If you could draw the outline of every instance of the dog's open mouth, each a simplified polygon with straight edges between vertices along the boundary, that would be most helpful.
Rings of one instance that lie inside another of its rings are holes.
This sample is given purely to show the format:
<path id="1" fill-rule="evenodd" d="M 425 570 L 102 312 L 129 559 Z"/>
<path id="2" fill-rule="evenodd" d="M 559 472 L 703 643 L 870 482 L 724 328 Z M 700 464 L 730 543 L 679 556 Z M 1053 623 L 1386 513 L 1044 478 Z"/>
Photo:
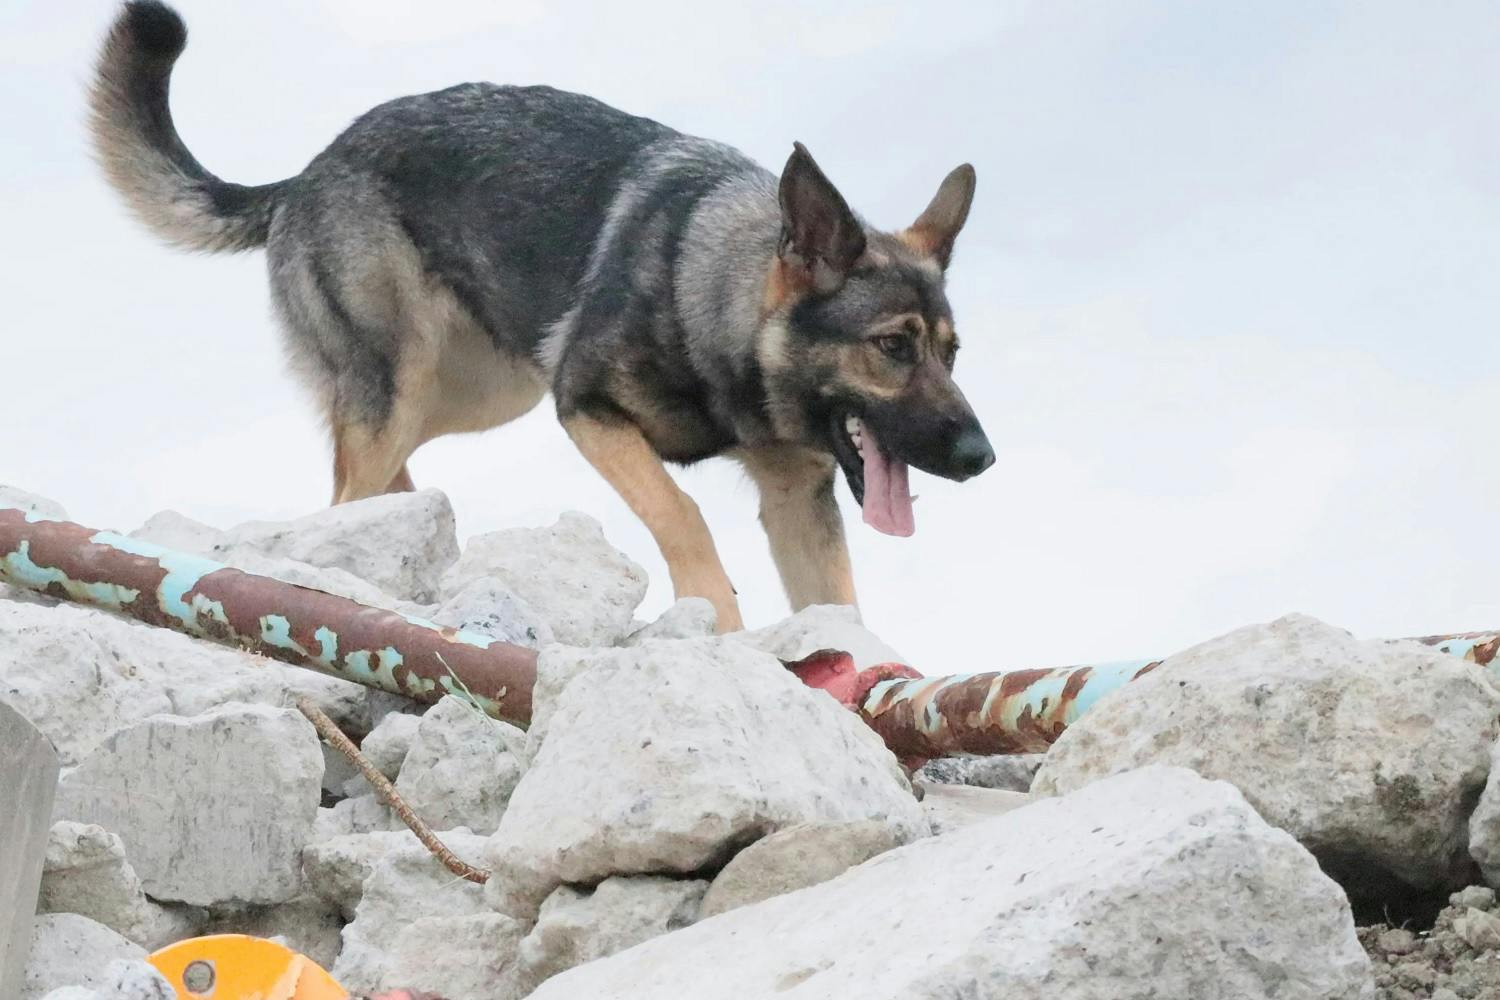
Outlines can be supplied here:
<path id="1" fill-rule="evenodd" d="M 868 425 L 856 416 L 848 415 L 836 432 L 842 446 L 836 450 L 855 498 L 861 505 L 865 522 L 884 534 L 906 537 L 914 533 L 913 498 L 910 493 L 908 464 L 889 455 Z"/>

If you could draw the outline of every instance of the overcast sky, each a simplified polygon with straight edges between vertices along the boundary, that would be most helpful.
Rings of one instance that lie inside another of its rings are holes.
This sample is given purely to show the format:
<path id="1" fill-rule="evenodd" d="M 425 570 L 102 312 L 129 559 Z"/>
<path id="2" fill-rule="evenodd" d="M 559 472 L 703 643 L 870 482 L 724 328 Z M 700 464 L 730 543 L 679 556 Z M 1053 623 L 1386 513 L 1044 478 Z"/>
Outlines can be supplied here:
<path id="1" fill-rule="evenodd" d="M 774 167 L 800 139 L 871 223 L 896 228 L 911 221 L 955 163 L 975 163 L 979 190 L 949 281 L 964 350 L 957 373 L 999 454 L 989 473 L 961 487 L 913 473 L 918 533 L 908 540 L 876 535 L 840 487 L 866 623 L 928 674 L 1164 654 L 1246 623 L 1298 609 L 1370 636 L 1500 627 L 1493 510 L 1500 500 L 1495 430 L 1500 399 L 1500 76 L 1495 71 L 1500 7 L 1490 2 L 829 4 L 543 3 L 538 0 L 263 0 L 258 4 L 181 0 L 192 38 L 173 80 L 173 112 L 188 147 L 225 180 L 258 184 L 295 173 L 351 119 L 382 100 L 467 80 L 554 84 L 737 146 Z M 283 370 L 260 254 L 205 258 L 166 250 L 128 219 L 87 155 L 81 95 L 111 1 L 10 0 L 0 8 L 0 193 L 4 238 L 0 479 L 60 500 L 80 522 L 127 529 L 164 507 L 219 525 L 304 514 L 327 502 L 328 448 L 308 401 Z M 653 575 L 645 613 L 670 603 L 670 584 L 649 536 L 572 449 L 546 402 L 524 420 L 484 435 L 435 441 L 414 456 L 414 478 L 451 496 L 463 536 L 584 510 Z M 679 476 L 705 512 L 751 625 L 773 622 L 787 610 L 755 516 L 755 494 L 734 465 L 712 460 Z"/>

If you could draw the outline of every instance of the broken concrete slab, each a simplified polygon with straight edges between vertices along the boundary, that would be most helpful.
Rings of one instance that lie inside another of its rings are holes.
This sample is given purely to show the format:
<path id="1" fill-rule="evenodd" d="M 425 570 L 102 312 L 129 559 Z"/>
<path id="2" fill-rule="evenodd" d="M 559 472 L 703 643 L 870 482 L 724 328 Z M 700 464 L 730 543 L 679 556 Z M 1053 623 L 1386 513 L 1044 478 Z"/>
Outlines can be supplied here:
<path id="1" fill-rule="evenodd" d="M 6 762 L 0 769 L 0 882 L 0 998 L 19 994 L 23 968 L 31 946 L 33 917 L 44 863 L 54 796 L 60 765 L 59 756 L 50 741 L 17 710 L 0 700 L 0 761 Z"/>

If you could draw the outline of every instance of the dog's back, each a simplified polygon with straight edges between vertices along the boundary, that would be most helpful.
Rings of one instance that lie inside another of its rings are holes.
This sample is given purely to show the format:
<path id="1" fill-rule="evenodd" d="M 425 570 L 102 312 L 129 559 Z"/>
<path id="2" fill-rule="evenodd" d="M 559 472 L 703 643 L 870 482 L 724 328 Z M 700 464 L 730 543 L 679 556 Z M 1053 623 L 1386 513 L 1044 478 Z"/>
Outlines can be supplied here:
<path id="1" fill-rule="evenodd" d="M 660 124 L 620 112 L 594 99 L 549 88 L 468 83 L 432 93 L 392 100 L 361 117 L 285 187 L 284 212 L 269 234 L 272 258 L 311 254 L 324 261 L 368 254 L 371 245 L 345 249 L 343 239 L 369 224 L 372 209 L 420 254 L 423 271 L 448 288 L 498 345 L 532 354 L 545 326 L 567 309 L 622 176 L 641 149 L 674 133 Z"/>
<path id="2" fill-rule="evenodd" d="M 565 338 L 578 330 L 576 309 L 586 286 L 600 282 L 599 248 L 613 236 L 616 257 L 638 259 L 642 243 L 630 229 L 667 208 L 658 197 L 688 201 L 738 171 L 771 176 L 725 147 L 682 136 L 659 123 L 616 110 L 592 98 L 553 89 L 472 83 L 388 102 L 361 116 L 295 177 L 255 188 L 224 182 L 197 163 L 175 131 L 167 102 L 169 74 L 187 39 L 179 15 L 154 0 L 127 3 L 104 47 L 92 95 L 94 137 L 106 173 L 138 217 L 169 242 L 200 251 L 238 251 L 266 246 L 272 290 L 295 371 L 313 388 L 335 438 L 335 499 L 348 499 L 410 485 L 403 465 L 410 451 L 433 436 L 495 427 L 529 410 L 546 393 Z M 628 287 L 632 274 L 614 276 Z"/>

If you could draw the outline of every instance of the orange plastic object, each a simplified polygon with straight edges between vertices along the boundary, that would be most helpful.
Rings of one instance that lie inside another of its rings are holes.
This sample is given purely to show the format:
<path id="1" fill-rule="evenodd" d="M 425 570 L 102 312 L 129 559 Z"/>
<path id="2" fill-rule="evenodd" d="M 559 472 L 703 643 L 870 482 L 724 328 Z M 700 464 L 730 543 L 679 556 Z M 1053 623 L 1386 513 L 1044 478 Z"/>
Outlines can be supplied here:
<path id="1" fill-rule="evenodd" d="M 194 938 L 170 945 L 148 956 L 147 961 L 166 977 L 182 1000 L 348 1000 L 348 993 L 324 970 L 309 958 L 267 939 L 243 935 L 227 934 Z"/>

